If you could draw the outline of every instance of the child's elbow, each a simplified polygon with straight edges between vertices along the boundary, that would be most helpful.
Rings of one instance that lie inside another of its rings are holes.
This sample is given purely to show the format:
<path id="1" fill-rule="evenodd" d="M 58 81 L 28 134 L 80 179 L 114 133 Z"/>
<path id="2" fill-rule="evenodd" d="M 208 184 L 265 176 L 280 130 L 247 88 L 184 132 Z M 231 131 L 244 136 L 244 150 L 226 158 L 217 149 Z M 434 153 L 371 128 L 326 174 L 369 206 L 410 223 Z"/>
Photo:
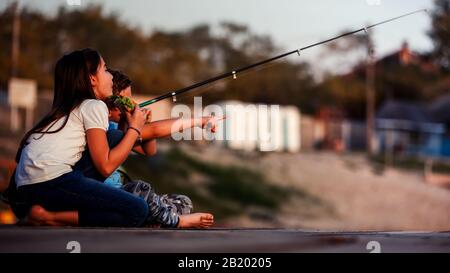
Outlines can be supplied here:
<path id="1" fill-rule="evenodd" d="M 107 167 L 109 166 L 104 166 L 100 168 L 98 169 L 100 170 L 98 170 L 101 175 L 106 178 L 110 176 L 111 176 L 111 175 L 114 171 L 114 169 Z"/>
<path id="2" fill-rule="evenodd" d="M 152 156 L 156 155 L 157 151 L 157 145 L 154 145 L 148 152 L 147 150 L 147 154 L 148 156 Z"/>
<path id="3" fill-rule="evenodd" d="M 157 145 L 155 140 L 153 140 L 149 142 L 142 146 L 144 152 L 146 156 L 152 156 L 156 154 L 157 152 Z"/>
<path id="4" fill-rule="evenodd" d="M 157 151 L 157 148 L 155 148 L 147 152 L 147 156 L 152 156 L 156 155 Z"/>

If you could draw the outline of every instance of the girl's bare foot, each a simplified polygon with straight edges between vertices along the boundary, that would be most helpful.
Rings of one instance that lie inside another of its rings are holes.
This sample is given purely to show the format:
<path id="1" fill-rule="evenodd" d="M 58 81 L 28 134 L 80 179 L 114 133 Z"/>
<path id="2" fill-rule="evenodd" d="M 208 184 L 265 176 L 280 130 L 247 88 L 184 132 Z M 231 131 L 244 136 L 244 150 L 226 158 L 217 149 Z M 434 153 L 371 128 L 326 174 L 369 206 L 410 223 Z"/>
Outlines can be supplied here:
<path id="1" fill-rule="evenodd" d="M 214 219 L 212 214 L 208 213 L 193 213 L 191 214 L 187 214 L 181 215 L 180 214 L 178 227 L 181 228 L 207 228 L 213 225 Z"/>
<path id="2" fill-rule="evenodd" d="M 35 226 L 78 226 L 78 211 L 59 211 L 55 212 L 49 211 L 39 205 L 33 205 L 26 216 L 18 221 L 16 225 Z"/>
<path id="3" fill-rule="evenodd" d="M 21 222 L 21 224 L 26 225 L 38 226 L 47 225 L 56 225 L 53 220 L 52 213 L 46 210 L 41 206 L 37 205 L 33 205 L 30 210 L 28 214 Z"/>

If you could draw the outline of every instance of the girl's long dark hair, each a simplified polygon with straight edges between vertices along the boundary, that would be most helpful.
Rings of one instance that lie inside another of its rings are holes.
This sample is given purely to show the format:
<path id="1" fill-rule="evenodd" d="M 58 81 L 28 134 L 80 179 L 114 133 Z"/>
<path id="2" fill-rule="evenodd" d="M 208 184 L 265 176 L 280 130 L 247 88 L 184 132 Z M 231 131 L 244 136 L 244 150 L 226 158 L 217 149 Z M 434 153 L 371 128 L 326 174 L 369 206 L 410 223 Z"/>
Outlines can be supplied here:
<path id="1" fill-rule="evenodd" d="M 78 50 L 63 56 L 56 64 L 54 74 L 54 97 L 52 107 L 49 113 L 44 116 L 31 130 L 26 133 L 21 141 L 16 157 L 16 162 L 19 162 L 22 150 L 28 143 L 29 137 L 36 133 L 41 134 L 38 139 L 45 134 L 49 134 L 56 133 L 62 130 L 67 123 L 70 113 L 86 99 L 96 99 L 95 94 L 91 84 L 90 76 L 96 74 L 99 65 L 101 61 L 101 55 L 95 50 L 87 48 L 88 49 Z M 65 117 L 64 123 L 58 129 L 50 130 L 59 119 Z"/>

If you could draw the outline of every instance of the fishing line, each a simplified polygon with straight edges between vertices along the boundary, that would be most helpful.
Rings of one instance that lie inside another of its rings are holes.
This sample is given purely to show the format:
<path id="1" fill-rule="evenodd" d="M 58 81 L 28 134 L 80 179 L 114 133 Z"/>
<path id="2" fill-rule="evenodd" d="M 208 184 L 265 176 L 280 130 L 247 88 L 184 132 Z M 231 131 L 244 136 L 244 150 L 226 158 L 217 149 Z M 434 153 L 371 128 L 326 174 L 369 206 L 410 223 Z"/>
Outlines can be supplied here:
<path id="1" fill-rule="evenodd" d="M 152 104 L 164 99 L 171 98 L 176 102 L 176 96 L 212 83 L 223 79 L 230 78 L 230 77 L 235 80 L 244 72 L 261 66 L 275 61 L 293 54 L 298 54 L 296 55 L 301 56 L 302 52 L 308 49 L 327 43 L 334 41 L 338 39 L 358 33 L 364 31 L 368 36 L 370 35 L 368 30 L 375 27 L 392 22 L 411 15 L 422 12 L 428 13 L 427 9 L 422 9 L 411 12 L 395 17 L 358 29 L 344 33 L 334 37 L 300 48 L 279 55 L 256 63 L 233 70 L 214 77 L 194 84 L 165 94 L 139 104 L 140 107 L 145 107 Z"/>

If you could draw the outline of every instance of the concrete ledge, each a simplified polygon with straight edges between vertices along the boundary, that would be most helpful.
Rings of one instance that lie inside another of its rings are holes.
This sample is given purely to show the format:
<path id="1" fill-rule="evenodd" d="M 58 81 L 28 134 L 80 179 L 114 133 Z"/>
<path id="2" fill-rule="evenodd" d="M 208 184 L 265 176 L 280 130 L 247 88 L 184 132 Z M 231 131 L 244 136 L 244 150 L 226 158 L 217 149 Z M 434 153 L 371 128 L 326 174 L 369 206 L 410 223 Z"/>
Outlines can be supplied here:
<path id="1" fill-rule="evenodd" d="M 127 252 L 160 253 L 184 252 L 189 253 L 230 253 L 237 252 L 246 253 L 255 252 L 259 253 L 268 252 L 354 252 L 367 253 L 372 250 L 367 244 L 373 240 L 380 244 L 381 252 L 450 252 L 450 232 L 332 232 L 289 229 L 225 229 L 217 228 L 204 230 L 192 229 L 187 230 L 167 229 L 121 228 L 68 228 L 34 227 L 0 226 L 0 253 L 11 252 L 57 252 L 68 253 L 67 244 L 71 241 L 78 241 L 81 247 L 81 252 Z"/>

